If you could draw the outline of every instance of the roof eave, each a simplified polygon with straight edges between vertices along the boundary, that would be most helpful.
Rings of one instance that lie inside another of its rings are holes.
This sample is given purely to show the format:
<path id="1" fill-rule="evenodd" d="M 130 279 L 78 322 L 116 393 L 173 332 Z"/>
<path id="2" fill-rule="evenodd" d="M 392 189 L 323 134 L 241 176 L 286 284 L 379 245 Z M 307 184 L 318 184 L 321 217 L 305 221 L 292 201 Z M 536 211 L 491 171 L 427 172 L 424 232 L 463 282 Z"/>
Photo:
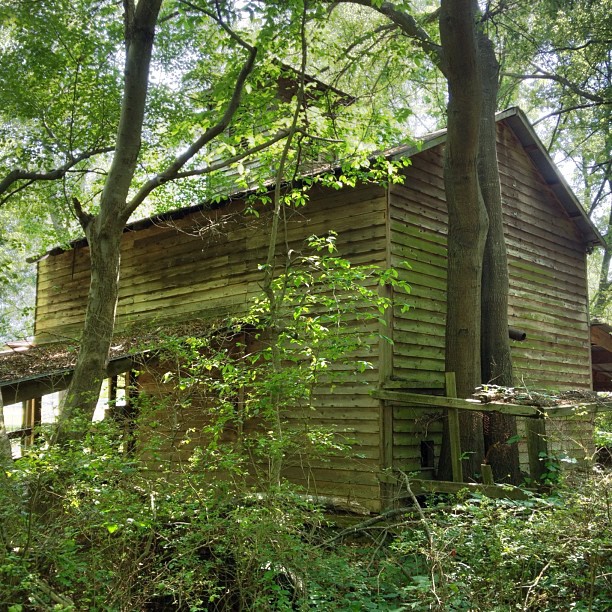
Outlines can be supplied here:
<path id="1" fill-rule="evenodd" d="M 545 182 L 563 206 L 569 217 L 576 225 L 584 237 L 588 247 L 606 246 L 605 240 L 592 222 L 578 199 L 536 133 L 533 127 L 522 110 L 517 107 L 512 107 L 497 114 L 496 121 L 504 121 L 512 130 L 540 173 Z"/>

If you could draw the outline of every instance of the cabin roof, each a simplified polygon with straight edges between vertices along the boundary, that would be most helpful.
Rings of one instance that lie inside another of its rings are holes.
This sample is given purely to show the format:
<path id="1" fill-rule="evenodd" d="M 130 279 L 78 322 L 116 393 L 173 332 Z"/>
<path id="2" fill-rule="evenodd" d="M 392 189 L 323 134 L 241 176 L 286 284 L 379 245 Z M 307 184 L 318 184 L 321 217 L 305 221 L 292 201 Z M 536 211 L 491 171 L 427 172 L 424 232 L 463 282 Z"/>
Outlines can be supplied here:
<path id="1" fill-rule="evenodd" d="M 605 241 L 584 210 L 578 199 L 545 148 L 523 111 L 516 106 L 497 113 L 496 120 L 507 124 L 516 136 L 546 183 L 558 199 L 570 218 L 578 228 L 589 247 L 598 246 L 605 246 Z M 255 190 L 234 193 L 219 202 L 206 202 L 178 209 L 132 222 L 126 225 L 124 232 L 138 231 L 159 223 L 177 220 L 196 212 L 221 208 L 234 201 L 255 193 Z M 446 138 L 446 129 L 430 133 L 422 137 L 419 145 L 401 145 L 380 153 L 391 160 L 411 157 L 419 153 L 433 148 L 445 142 Z M 68 248 L 58 246 L 46 253 L 46 255 L 54 255 L 88 245 L 85 237 L 70 242 Z M 339 171 L 339 167 L 328 167 L 320 169 L 320 172 L 331 171 Z"/>

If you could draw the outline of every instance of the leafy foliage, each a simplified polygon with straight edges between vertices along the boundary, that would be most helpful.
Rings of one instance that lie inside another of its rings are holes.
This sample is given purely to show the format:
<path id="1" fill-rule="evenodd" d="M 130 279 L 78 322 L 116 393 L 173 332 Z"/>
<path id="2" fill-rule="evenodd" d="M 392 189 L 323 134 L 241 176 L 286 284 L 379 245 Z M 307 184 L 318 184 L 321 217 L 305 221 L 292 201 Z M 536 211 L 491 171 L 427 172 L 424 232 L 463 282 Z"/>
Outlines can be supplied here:
<path id="1" fill-rule="evenodd" d="M 607 610 L 612 602 L 610 519 L 610 478 L 606 475 L 595 477 L 577 487 L 562 487 L 550 498 L 534 498 L 527 502 L 496 501 L 484 498 L 467 498 L 452 507 L 451 511 L 441 511 L 428 522 L 433 535 L 434 547 L 428 546 L 421 531 L 407 531 L 392 545 L 399 559 L 412 558 L 421 568 L 407 585 L 405 592 L 418 600 L 407 609 L 485 609 L 489 610 L 520 609 L 555 610 L 561 609 Z"/>
<path id="2" fill-rule="evenodd" d="M 77 443 L 61 449 L 44 444 L 45 436 L 22 459 L 2 472 L 2 542 L 0 603 L 8 608 L 26 601 L 30 607 L 58 605 L 64 609 L 156 609 L 172 606 L 199 609 L 290 609 L 294 600 L 315 597 L 321 607 L 332 600 L 330 581 L 341 571 L 342 559 L 331 559 L 334 571 L 330 576 L 328 552 L 312 543 L 323 520 L 318 509 L 298 488 L 276 478 L 274 465 L 342 456 L 349 442 L 335 431 L 313 425 L 310 416 L 317 389 L 361 372 L 369 364 L 354 354 L 378 339 L 377 330 L 389 301 L 377 292 L 381 283 L 407 290 L 394 271 L 352 265 L 335 252 L 335 236 L 311 237 L 303 253 L 294 253 L 284 273 L 273 281 L 274 305 L 263 295 L 247 317 L 198 337 L 167 338 L 157 350 L 156 370 L 167 368 L 163 394 L 142 394 L 134 401 L 138 409 L 138 427 L 127 434 L 125 420 L 108 418 L 89 432 L 83 448 Z M 164 425 L 196 406 L 202 424 L 177 437 L 175 428 Z M 278 369 L 271 351 L 276 346 L 283 367 Z M 168 457 L 183 450 L 184 461 L 166 461 Z M 356 317 L 364 333 L 352 333 Z"/>

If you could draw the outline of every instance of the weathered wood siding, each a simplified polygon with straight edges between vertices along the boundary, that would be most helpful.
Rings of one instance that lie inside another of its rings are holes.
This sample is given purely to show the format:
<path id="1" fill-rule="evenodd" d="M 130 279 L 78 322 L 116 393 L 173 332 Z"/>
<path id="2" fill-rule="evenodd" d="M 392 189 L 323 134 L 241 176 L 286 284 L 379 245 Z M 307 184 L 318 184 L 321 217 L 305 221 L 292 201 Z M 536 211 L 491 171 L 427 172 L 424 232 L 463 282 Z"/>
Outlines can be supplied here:
<path id="1" fill-rule="evenodd" d="M 198 317 L 222 320 L 227 313 L 245 311 L 249 300 L 260 293 L 263 274 L 257 267 L 265 261 L 269 238 L 270 216 L 263 211 L 259 218 L 242 215 L 243 202 L 235 202 L 217 211 L 197 212 L 170 222 L 157 222 L 143 229 L 125 232 L 122 244 L 122 270 L 117 317 L 117 331 L 125 330 L 133 323 L 154 322 L 158 325 Z M 376 510 L 380 496 L 380 403 L 369 395 L 369 390 L 378 384 L 378 339 L 373 339 L 354 359 L 369 361 L 373 366 L 351 381 L 321 387 L 308 417 L 313 424 L 336 429 L 339 437 L 356 441 L 354 457 L 338 456 L 324 464 L 313 460 L 296 462 L 286 473 L 304 485 L 309 492 L 350 497 Z M 290 249 L 303 250 L 305 239 L 312 234 L 324 235 L 331 230 L 337 232 L 339 253 L 357 264 L 387 264 L 386 192 L 375 185 L 339 191 L 315 189 L 307 206 L 290 211 L 287 220 L 287 244 Z M 89 258 L 87 247 L 45 258 L 39 265 L 36 334 L 39 341 L 51 341 L 61 338 L 78 336 L 82 324 L 87 291 Z M 351 324 L 364 331 L 373 323 L 364 323 L 357 314 Z M 279 252 L 285 252 L 284 234 L 279 241 Z M 289 420 L 297 422 L 300 415 L 289 415 Z M 190 428 L 189 423 L 181 421 L 181 427 Z"/>
<path id="2" fill-rule="evenodd" d="M 591 384 L 587 278 L 586 267 L 586 247 L 578 229 L 558 202 L 511 131 L 501 124 L 498 130 L 498 152 L 502 184 L 502 194 L 505 204 L 504 215 L 509 261 L 510 283 L 509 309 L 510 325 L 527 331 L 527 341 L 513 344 L 516 383 L 530 387 L 539 386 L 558 388 L 590 388 Z"/>
<path id="3" fill-rule="evenodd" d="M 413 389 L 443 390 L 446 299 L 446 246 L 447 218 L 442 173 L 442 145 L 415 154 L 407 171 L 405 184 L 384 189 L 368 186 L 336 192 L 317 188 L 308 206 L 293 211 L 287 222 L 287 247 L 300 250 L 307 235 L 338 231 L 340 252 L 354 262 L 396 266 L 412 288 L 411 296 L 399 298 L 412 307 L 404 314 L 399 303 L 382 331 L 393 338 L 393 346 L 375 341 L 355 358 L 369 360 L 373 365 L 355 380 L 319 390 L 313 410 L 307 414 L 312 423 L 335 428 L 340 435 L 356 440 L 355 457 L 336 456 L 331 462 L 298 461 L 286 471 L 312 493 L 344 495 L 377 509 L 381 498 L 393 492 L 380 483 L 380 470 L 391 467 L 430 474 L 432 468 L 423 466 L 429 442 L 438 448 L 442 431 L 439 416 L 415 407 L 378 402 L 368 392 L 382 382 Z M 499 154 L 510 273 L 510 324 L 527 331 L 527 342 L 513 344 L 516 383 L 532 387 L 590 387 L 585 248 L 578 231 L 508 126 L 498 123 Z M 228 314 L 244 311 L 250 299 L 260 291 L 262 275 L 257 265 L 264 261 L 268 242 L 269 216 L 243 218 L 244 203 L 237 201 L 216 211 L 190 213 L 171 222 L 160 221 L 124 234 L 122 274 L 118 310 L 118 331 L 144 321 L 164 323 L 199 317 L 222 318 Z M 45 258 L 39 265 L 36 328 L 38 342 L 77 337 L 82 323 L 88 283 L 88 248 L 81 248 Z M 364 324 L 357 315 L 351 323 L 360 329 Z M 288 419 L 296 424 L 300 415 L 292 414 Z"/>
<path id="4" fill-rule="evenodd" d="M 504 218 L 510 277 L 509 324 L 527 332 L 527 341 L 520 343 L 512 342 L 512 350 L 516 384 L 530 387 L 589 388 L 591 383 L 587 314 L 586 249 L 578 230 L 545 182 L 511 130 L 500 121 L 498 125 L 498 149 L 504 205 Z M 390 191 L 391 252 L 393 264 L 401 269 L 404 260 L 411 268 L 402 272 L 402 277 L 412 285 L 411 309 L 403 315 L 397 307 L 394 314 L 392 370 L 395 384 L 411 388 L 442 388 L 444 376 L 444 343 L 446 303 L 446 248 L 447 218 L 443 180 L 443 149 L 441 145 L 413 156 L 404 185 L 392 187 Z M 433 439 L 437 446 L 440 440 L 439 425 L 428 426 L 424 432 L 422 423 L 429 424 L 429 417 L 420 409 L 407 406 L 395 406 L 393 427 L 395 444 L 393 464 L 406 470 L 420 469 L 420 440 Z"/>

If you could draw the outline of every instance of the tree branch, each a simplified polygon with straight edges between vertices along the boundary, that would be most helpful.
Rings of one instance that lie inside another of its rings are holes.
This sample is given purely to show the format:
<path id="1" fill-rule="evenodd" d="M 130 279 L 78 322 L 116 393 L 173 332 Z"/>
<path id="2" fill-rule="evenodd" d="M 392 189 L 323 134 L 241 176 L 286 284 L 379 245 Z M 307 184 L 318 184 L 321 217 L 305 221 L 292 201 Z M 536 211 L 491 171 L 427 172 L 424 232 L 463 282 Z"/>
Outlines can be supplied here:
<path id="1" fill-rule="evenodd" d="M 501 76 L 507 76 L 509 77 L 523 80 L 532 79 L 551 80 L 560 83 L 579 96 L 586 99 L 599 104 L 603 104 L 607 101 L 601 96 L 597 95 L 585 90 L 561 75 L 550 73 L 544 70 L 538 66 L 534 65 L 536 72 L 532 74 L 524 74 L 507 72 L 503 72 Z"/>
<path id="2" fill-rule="evenodd" d="M 248 51 L 252 51 L 254 47 L 248 43 L 226 24 L 219 13 L 220 11 L 217 3 L 215 3 L 217 7 L 217 14 L 204 7 L 202 7 L 193 3 L 188 0 L 179 0 L 180 3 L 206 15 L 218 23 L 227 34 L 237 43 Z"/>
<path id="3" fill-rule="evenodd" d="M 154 189 L 160 185 L 176 178 L 179 171 L 190 160 L 207 144 L 224 131 L 229 126 L 234 115 L 239 106 L 245 82 L 254 67 L 257 54 L 257 48 L 251 47 L 248 58 L 238 76 L 231 99 L 221 119 L 214 125 L 205 131 L 183 154 L 176 157 L 166 170 L 144 184 L 132 200 L 128 202 L 126 211 L 129 216 L 145 199 Z"/>
<path id="4" fill-rule="evenodd" d="M 576 110 L 579 110 L 588 108 L 592 108 L 598 106 L 605 103 L 585 103 L 563 108 L 557 111 L 554 111 L 537 120 L 532 123 L 533 126 L 535 126 L 541 122 L 551 117 L 557 116 L 561 114 Z"/>
<path id="5" fill-rule="evenodd" d="M 281 130 L 272 138 L 260 144 L 232 157 L 227 158 L 211 164 L 203 168 L 186 171 L 177 173 L 170 179 L 163 180 L 161 173 L 151 181 L 161 180 L 160 185 L 171 180 L 177 180 L 197 176 L 206 175 L 234 164 L 269 147 L 279 141 L 285 138 L 289 135 L 289 130 Z"/>
<path id="6" fill-rule="evenodd" d="M 71 157 L 65 164 L 47 172 L 39 172 L 16 169 L 10 172 L 0 183 L 0 195 L 5 194 L 11 187 L 15 183 L 21 181 L 28 181 L 28 185 L 40 181 L 51 181 L 63 178 L 70 170 L 81 162 L 97 155 L 112 152 L 115 147 L 104 147 L 84 152 L 76 156 Z M 8 195 L 10 196 L 22 190 L 22 188 L 17 188 Z M 0 205 L 4 204 L 8 197 L 0 201 Z"/>
<path id="7" fill-rule="evenodd" d="M 425 51 L 436 66 L 444 73 L 442 62 L 442 50 L 441 46 L 434 42 L 426 31 L 422 28 L 414 17 L 405 11 L 396 8 L 394 4 L 390 2 L 384 1 L 380 3 L 373 0 L 339 0 L 339 3 L 345 3 L 356 4 L 368 7 L 384 15 L 394 23 L 399 26 L 403 33 L 413 40 Z"/>
<path id="8" fill-rule="evenodd" d="M 84 211 L 80 202 L 77 197 L 73 197 L 72 202 L 73 208 L 80 223 L 84 230 L 86 231 L 87 227 L 91 222 L 94 218 L 94 216 Z"/>

